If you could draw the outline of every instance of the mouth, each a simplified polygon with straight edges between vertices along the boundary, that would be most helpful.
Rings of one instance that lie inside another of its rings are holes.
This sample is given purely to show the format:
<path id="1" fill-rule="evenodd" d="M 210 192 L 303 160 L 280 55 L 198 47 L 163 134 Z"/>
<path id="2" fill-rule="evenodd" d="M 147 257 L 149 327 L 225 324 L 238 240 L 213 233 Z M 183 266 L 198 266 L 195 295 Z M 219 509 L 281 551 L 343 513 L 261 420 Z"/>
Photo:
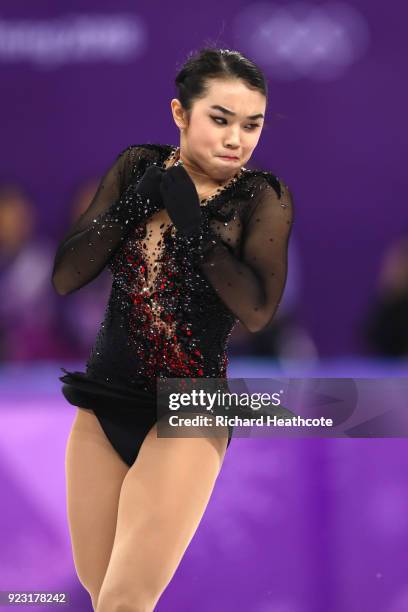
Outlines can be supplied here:
<path id="1" fill-rule="evenodd" d="M 220 158 L 229 161 L 237 161 L 239 158 L 236 156 L 217 156 Z"/>

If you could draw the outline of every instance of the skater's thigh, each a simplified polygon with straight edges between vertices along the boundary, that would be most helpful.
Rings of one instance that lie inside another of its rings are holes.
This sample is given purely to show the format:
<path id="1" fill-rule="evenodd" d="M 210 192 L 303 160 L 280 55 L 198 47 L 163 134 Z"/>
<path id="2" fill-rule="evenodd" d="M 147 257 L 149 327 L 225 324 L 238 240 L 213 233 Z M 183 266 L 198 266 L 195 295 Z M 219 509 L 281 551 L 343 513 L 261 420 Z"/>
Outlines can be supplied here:
<path id="1" fill-rule="evenodd" d="M 132 507 L 132 497 L 137 498 L 141 521 L 152 518 L 154 523 L 156 517 L 177 527 L 178 535 L 183 532 L 183 520 L 187 531 L 198 523 L 210 497 L 225 456 L 228 432 L 225 427 L 225 437 L 211 438 L 200 437 L 190 438 L 185 437 L 167 438 L 157 437 L 157 424 L 148 433 L 141 447 L 137 460 L 130 469 L 124 480 L 121 492 L 119 525 L 124 531 L 134 525 L 137 515 Z"/>
<path id="2" fill-rule="evenodd" d="M 103 431 L 94 413 L 90 410 L 79 408 L 77 412 L 69 437 L 66 450 L 66 477 L 67 511 L 75 564 L 79 579 L 85 587 L 94 595 L 99 589 L 108 565 L 114 539 L 120 491 L 124 479 L 129 468 L 122 460 L 113 448 Z"/>
<path id="3" fill-rule="evenodd" d="M 203 438 L 158 438 L 156 424 L 149 432 L 142 445 L 137 459 L 125 477 L 121 490 L 117 529 L 111 559 L 101 591 L 101 612 L 105 612 L 119 596 L 139 604 L 141 609 L 151 609 L 155 604 L 174 574 L 199 524 L 209 500 L 223 461 L 227 442 L 227 430 L 224 438 L 213 439 Z"/>

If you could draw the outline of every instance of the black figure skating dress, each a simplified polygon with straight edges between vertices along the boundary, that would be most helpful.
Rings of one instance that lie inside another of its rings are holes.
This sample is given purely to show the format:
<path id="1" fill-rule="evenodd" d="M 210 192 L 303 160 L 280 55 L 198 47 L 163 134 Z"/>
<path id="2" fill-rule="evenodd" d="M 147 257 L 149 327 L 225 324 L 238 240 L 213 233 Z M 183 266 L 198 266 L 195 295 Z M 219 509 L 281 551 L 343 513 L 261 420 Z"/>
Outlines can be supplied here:
<path id="1" fill-rule="evenodd" d="M 290 192 L 283 182 L 270 172 L 243 168 L 211 198 L 200 202 L 206 230 L 195 245 L 178 232 L 160 201 L 140 196 L 136 189 L 147 168 L 153 164 L 162 169 L 180 151 L 176 146 L 145 144 L 129 146 L 119 154 L 111 168 L 106 172 L 90 205 L 58 246 L 52 278 L 54 287 L 59 294 L 66 295 L 89 283 L 107 266 L 112 275 L 112 287 L 106 311 L 84 372 L 69 372 L 64 368 L 62 393 L 71 404 L 94 411 L 111 444 L 130 467 L 135 460 L 144 438 L 156 420 L 155 398 L 157 377 L 179 378 L 204 377 L 225 378 L 227 373 L 227 341 L 238 320 L 253 333 L 268 326 L 278 306 L 286 283 L 288 241 L 293 220 L 293 206 Z"/>

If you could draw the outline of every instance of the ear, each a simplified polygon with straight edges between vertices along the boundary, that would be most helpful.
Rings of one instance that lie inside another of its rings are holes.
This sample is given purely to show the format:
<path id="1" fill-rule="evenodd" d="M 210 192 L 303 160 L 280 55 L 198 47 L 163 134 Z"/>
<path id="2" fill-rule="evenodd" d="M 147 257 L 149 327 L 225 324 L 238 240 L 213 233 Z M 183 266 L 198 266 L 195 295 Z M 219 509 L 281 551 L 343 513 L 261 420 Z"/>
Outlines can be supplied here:
<path id="1" fill-rule="evenodd" d="M 176 98 L 171 99 L 171 109 L 174 121 L 179 129 L 183 129 L 187 127 L 186 120 L 186 115 L 185 111 L 182 106 L 180 100 Z"/>

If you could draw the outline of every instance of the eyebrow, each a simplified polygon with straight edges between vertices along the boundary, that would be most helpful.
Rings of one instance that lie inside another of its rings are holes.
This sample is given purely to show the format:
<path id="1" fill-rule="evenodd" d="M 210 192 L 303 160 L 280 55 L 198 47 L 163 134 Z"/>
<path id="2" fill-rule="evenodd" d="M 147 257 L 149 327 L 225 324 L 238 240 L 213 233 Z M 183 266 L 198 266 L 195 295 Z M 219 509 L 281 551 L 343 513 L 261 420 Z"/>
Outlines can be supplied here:
<path id="1" fill-rule="evenodd" d="M 212 105 L 210 108 L 218 110 L 226 114 L 235 116 L 237 114 L 236 113 L 223 107 L 219 105 Z M 246 117 L 249 119 L 253 119 L 262 118 L 265 116 L 261 113 L 253 115 Z"/>

